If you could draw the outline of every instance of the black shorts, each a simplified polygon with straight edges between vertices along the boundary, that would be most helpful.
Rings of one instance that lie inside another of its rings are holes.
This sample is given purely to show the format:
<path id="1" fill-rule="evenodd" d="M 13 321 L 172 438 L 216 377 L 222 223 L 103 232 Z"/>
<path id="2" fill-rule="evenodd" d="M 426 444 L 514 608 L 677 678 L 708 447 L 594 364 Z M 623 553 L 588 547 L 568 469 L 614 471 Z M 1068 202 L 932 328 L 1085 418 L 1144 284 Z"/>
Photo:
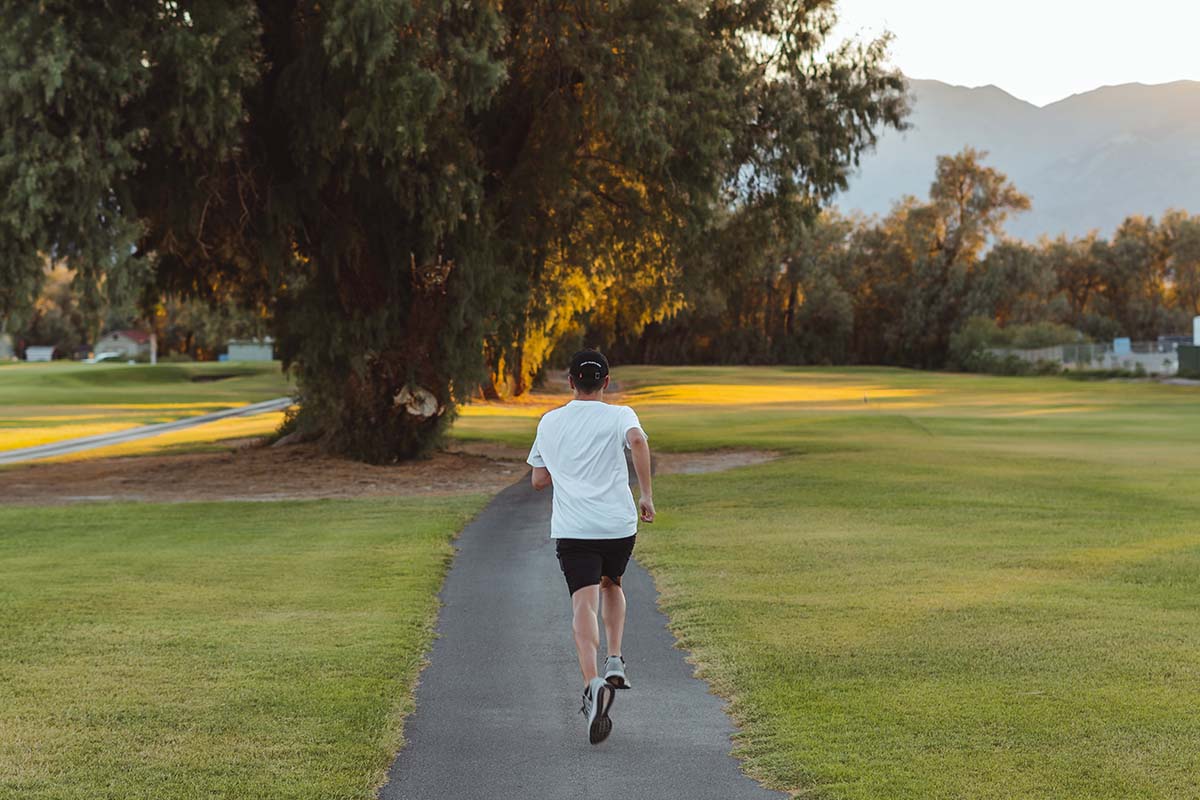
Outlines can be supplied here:
<path id="1" fill-rule="evenodd" d="M 579 589 L 600 583 L 602 576 L 612 579 L 619 584 L 632 553 L 636 536 L 615 539 L 582 539 L 564 538 L 556 539 L 556 553 L 569 590 L 572 595 Z"/>

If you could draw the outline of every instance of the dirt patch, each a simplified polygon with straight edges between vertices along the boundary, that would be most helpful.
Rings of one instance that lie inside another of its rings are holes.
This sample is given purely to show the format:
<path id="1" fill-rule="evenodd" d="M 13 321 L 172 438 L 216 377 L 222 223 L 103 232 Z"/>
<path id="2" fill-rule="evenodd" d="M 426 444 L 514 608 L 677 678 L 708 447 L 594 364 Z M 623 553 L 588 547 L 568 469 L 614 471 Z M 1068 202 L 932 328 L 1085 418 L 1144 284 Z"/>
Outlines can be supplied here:
<path id="1" fill-rule="evenodd" d="M 506 461 L 517 462 L 523 466 L 529 453 L 529 448 L 523 448 L 496 442 L 474 441 L 462 441 L 453 443 L 447 450 L 465 455 L 482 457 L 500 461 Z"/>
<path id="2" fill-rule="evenodd" d="M 386 466 L 375 466 L 323 454 L 311 443 L 276 448 L 264 446 L 256 438 L 224 441 L 225 451 L 93 459 L 16 466 L 0 471 L 0 501 L 6 504 L 55 505 L 94 501 L 182 502 L 228 500 L 270 500 L 496 493 L 525 475 L 527 449 L 489 442 L 457 442 L 427 459 Z M 657 474 L 691 474 L 712 472 L 768 462 L 778 457 L 776 452 L 755 450 L 726 450 L 690 453 L 655 453 Z"/>
<path id="3" fill-rule="evenodd" d="M 96 459 L 15 467 L 0 472 L 0 502 L 7 504 L 59 505 L 85 501 L 128 501 L 173 502 L 220 500 L 266 500 L 483 493 L 493 494 L 513 483 L 526 472 L 523 453 L 519 459 L 463 451 L 454 446 L 427 459 L 388 466 L 375 466 L 321 454 L 313 444 L 273 448 L 252 445 L 225 452 Z"/>
<path id="4" fill-rule="evenodd" d="M 780 457 L 779 452 L 760 450 L 731 450 L 724 450 L 682 453 L 653 453 L 656 474 L 695 474 L 721 471 L 770 462 Z M 528 450 L 498 443 L 480 442 L 464 442 L 456 445 L 455 449 L 463 453 L 496 459 L 524 463 Z"/>
<path id="5" fill-rule="evenodd" d="M 781 456 L 778 452 L 757 450 L 721 450 L 716 451 L 685 453 L 660 453 L 655 455 L 656 463 L 656 472 L 660 474 L 694 474 L 720 471 L 770 462 Z"/>

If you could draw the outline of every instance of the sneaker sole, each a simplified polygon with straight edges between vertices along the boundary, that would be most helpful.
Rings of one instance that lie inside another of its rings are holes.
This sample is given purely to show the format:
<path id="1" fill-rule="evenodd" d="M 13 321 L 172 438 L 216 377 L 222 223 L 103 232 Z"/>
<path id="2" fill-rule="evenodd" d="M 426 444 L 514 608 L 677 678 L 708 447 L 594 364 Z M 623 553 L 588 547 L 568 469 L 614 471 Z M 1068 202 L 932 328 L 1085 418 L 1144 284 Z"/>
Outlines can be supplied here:
<path id="1" fill-rule="evenodd" d="M 613 725 L 608 715 L 608 711 L 611 707 L 615 698 L 615 693 L 612 687 L 606 684 L 597 691 L 599 695 L 596 699 L 598 711 L 589 728 L 589 742 L 594 745 L 603 741 L 610 735 Z"/>
<path id="2" fill-rule="evenodd" d="M 615 689 L 623 690 L 632 688 L 623 675 L 615 673 L 614 674 L 605 676 L 606 682 Z"/>

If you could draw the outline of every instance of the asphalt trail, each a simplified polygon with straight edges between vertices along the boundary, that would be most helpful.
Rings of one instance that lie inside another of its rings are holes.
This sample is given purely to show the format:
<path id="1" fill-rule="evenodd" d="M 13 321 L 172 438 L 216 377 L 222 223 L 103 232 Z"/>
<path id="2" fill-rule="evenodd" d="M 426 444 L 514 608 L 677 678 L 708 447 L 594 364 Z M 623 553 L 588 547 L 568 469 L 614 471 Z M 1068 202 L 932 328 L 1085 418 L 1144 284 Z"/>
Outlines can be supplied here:
<path id="1" fill-rule="evenodd" d="M 615 728 L 607 742 L 589 746 L 583 717 L 578 712 L 582 687 L 570 633 L 570 602 L 548 534 L 551 493 L 534 493 L 526 478 L 501 493 L 461 534 L 457 554 L 443 589 L 437 638 L 416 692 L 416 710 L 405 722 L 406 744 L 392 766 L 380 800 L 647 800 L 762 800 L 784 796 L 764 789 L 740 773 L 730 753 L 733 728 L 720 703 L 692 673 L 658 609 L 652 579 L 634 562 L 624 580 L 629 607 L 624 647 L 633 689 L 618 692 L 611 714 Z M 644 526 L 644 536 L 653 536 L 653 526 Z"/>

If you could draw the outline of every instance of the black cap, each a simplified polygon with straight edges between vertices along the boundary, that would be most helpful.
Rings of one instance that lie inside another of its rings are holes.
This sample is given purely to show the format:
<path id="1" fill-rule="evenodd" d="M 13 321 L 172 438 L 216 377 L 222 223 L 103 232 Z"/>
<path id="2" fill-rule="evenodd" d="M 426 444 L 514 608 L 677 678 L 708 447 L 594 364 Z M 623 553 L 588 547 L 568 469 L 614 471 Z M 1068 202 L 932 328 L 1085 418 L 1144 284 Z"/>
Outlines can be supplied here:
<path id="1" fill-rule="evenodd" d="M 576 353 L 572 358 L 570 363 L 569 372 L 577 387 L 585 391 L 594 391 L 600 387 L 609 372 L 609 365 L 605 356 L 597 350 L 583 350 Z"/>

